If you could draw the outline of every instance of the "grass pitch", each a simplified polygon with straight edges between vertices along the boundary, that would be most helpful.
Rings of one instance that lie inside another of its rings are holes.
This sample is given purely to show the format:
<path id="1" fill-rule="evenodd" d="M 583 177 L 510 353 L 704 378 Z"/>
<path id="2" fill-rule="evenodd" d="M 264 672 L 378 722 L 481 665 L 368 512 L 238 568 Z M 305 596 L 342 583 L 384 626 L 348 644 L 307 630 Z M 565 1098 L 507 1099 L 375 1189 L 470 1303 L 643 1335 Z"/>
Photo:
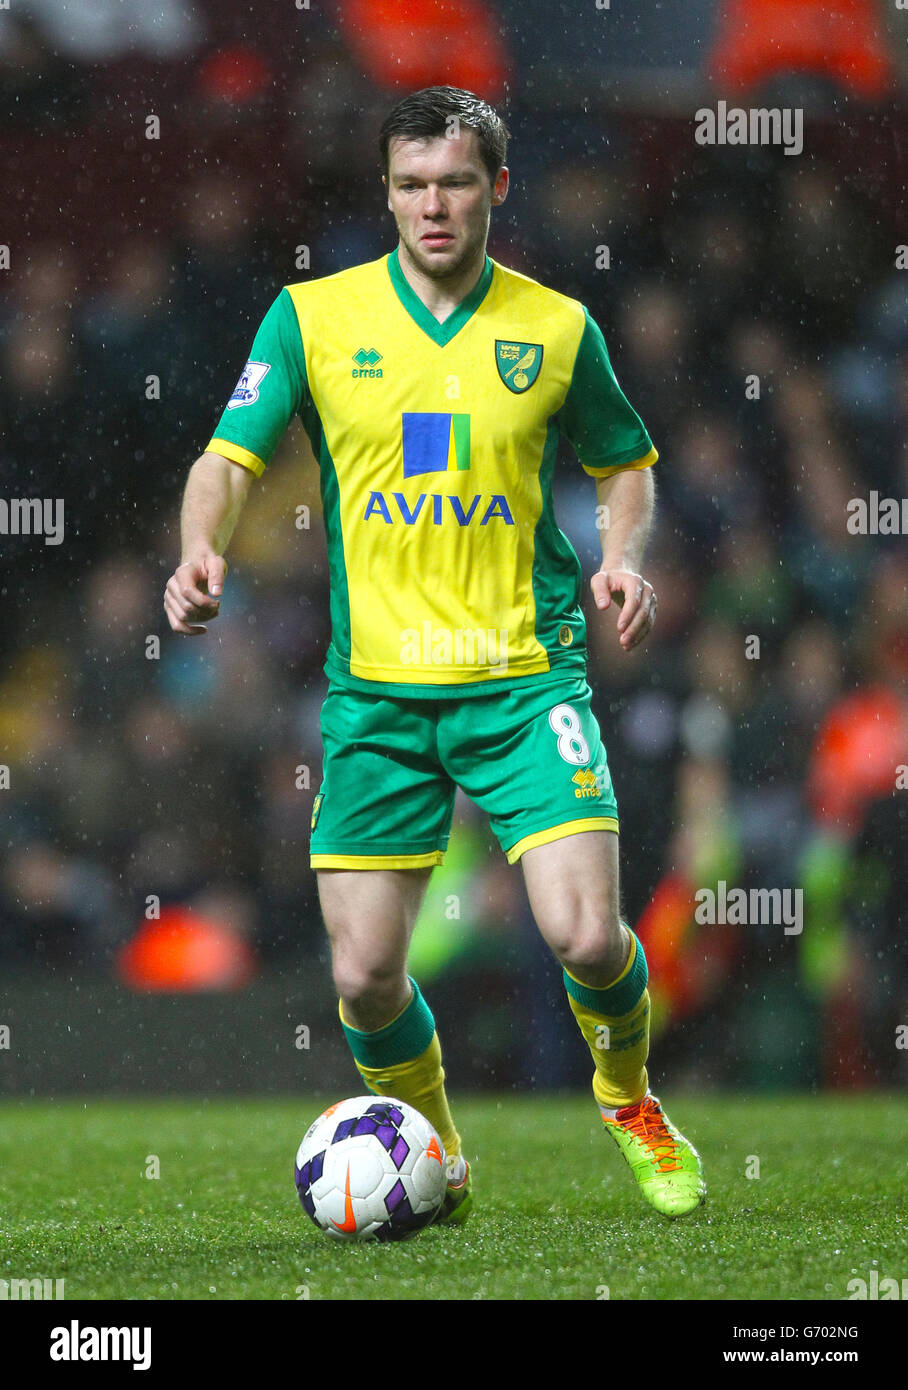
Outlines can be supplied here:
<path id="1" fill-rule="evenodd" d="M 903 1202 L 908 1101 L 900 1097 L 694 1098 L 665 1094 L 666 1111 L 703 1155 L 710 1198 L 696 1214 L 672 1223 L 646 1206 L 617 1150 L 604 1134 L 588 1096 L 455 1099 L 453 1109 L 475 1172 L 476 1212 L 461 1230 L 430 1229 L 399 1245 L 343 1245 L 321 1235 L 300 1208 L 293 1182 L 293 1158 L 304 1129 L 331 1099 L 205 1101 L 5 1101 L 0 1109 L 0 1278 L 65 1278 L 65 1298 L 161 1300 L 446 1299 L 845 1299 L 850 1278 L 905 1274 L 908 1216 Z"/>

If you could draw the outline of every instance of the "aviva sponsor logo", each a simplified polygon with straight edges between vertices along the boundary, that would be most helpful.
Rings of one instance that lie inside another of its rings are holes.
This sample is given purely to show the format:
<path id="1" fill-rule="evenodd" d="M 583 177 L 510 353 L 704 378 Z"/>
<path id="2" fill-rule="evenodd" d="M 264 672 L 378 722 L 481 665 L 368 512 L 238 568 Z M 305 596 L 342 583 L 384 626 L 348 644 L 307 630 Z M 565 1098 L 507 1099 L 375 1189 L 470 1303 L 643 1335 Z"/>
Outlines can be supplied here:
<path id="1" fill-rule="evenodd" d="M 404 477 L 451 470 L 467 470 L 470 466 L 470 415 L 465 413 L 427 412 L 403 412 L 402 417 L 402 442 Z"/>
<path id="2" fill-rule="evenodd" d="M 470 415 L 465 413 L 431 412 L 403 412 L 402 417 L 403 472 L 405 478 L 449 471 L 467 471 L 470 466 Z M 469 500 L 438 492 L 422 492 L 414 499 L 395 491 L 389 495 L 373 490 L 369 495 L 363 520 L 379 515 L 385 523 L 392 524 L 399 517 L 405 525 L 414 525 L 421 516 L 426 524 L 440 526 L 453 520 L 461 528 L 475 523 L 483 527 L 495 518 L 507 525 L 515 525 L 506 497 L 500 494 L 482 495 L 476 494 Z"/>
<path id="3" fill-rule="evenodd" d="M 380 516 L 385 523 L 392 525 L 397 518 L 392 514 L 395 510 L 405 525 L 414 525 L 421 515 L 427 524 L 440 526 L 453 516 L 459 527 L 465 527 L 475 522 L 483 527 L 496 518 L 511 526 L 515 524 L 506 499 L 503 495 L 493 494 L 486 498 L 476 494 L 469 503 L 459 497 L 437 493 L 422 493 L 410 501 L 400 492 L 390 493 L 390 502 L 382 492 L 373 490 L 369 495 L 363 519 L 367 521 L 374 516 Z"/>

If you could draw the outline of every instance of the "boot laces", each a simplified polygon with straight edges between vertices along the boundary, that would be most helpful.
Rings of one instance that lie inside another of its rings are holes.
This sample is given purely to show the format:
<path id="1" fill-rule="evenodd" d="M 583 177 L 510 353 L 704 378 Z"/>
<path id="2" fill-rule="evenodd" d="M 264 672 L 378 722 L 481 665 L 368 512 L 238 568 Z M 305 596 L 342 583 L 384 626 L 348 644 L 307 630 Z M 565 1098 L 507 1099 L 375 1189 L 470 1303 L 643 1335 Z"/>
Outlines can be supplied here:
<path id="1" fill-rule="evenodd" d="M 619 1111 L 615 1118 L 650 1152 L 653 1164 L 658 1166 L 662 1173 L 680 1171 L 682 1166 L 677 1156 L 676 1142 L 666 1127 L 661 1109 L 652 1097 L 648 1097 L 638 1105 L 636 1115 Z"/>

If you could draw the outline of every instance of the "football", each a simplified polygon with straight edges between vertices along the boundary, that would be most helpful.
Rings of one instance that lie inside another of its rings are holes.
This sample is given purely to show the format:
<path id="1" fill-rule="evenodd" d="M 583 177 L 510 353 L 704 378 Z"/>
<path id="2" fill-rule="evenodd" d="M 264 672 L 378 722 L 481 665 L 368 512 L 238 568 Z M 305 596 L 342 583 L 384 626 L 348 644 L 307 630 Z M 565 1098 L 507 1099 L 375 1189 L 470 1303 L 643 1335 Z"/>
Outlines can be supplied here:
<path id="1" fill-rule="evenodd" d="M 437 1132 L 421 1113 L 400 1100 L 371 1095 L 351 1098 L 331 1106 L 313 1122 L 301 1141 L 295 1161 L 295 1181 L 301 1205 L 316 1225 L 334 1239 L 391 1241 L 409 1238 L 432 1221 L 441 1206 L 446 1192 L 446 1156 Z"/>

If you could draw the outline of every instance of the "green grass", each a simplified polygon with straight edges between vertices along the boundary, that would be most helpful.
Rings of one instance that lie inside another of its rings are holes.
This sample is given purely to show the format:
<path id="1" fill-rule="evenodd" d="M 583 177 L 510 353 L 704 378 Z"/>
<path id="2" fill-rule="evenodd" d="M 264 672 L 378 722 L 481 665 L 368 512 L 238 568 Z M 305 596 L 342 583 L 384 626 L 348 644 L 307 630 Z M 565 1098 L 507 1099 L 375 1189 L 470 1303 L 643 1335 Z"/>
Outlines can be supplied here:
<path id="1" fill-rule="evenodd" d="M 294 1299 L 304 1284 L 311 1299 L 596 1299 L 607 1285 L 611 1299 L 846 1299 L 848 1280 L 877 1266 L 882 1276 L 908 1276 L 904 1133 L 908 1132 L 908 1101 L 901 1098 L 695 1098 L 665 1095 L 666 1110 L 704 1155 L 710 1200 L 693 1216 L 671 1223 L 647 1208 L 619 1154 L 602 1132 L 592 1101 L 584 1097 L 461 1099 L 453 1108 L 474 1163 L 477 1210 L 462 1230 L 429 1229 L 407 1244 L 336 1245 L 318 1232 L 300 1208 L 291 1178 L 295 1148 L 322 1101 L 8 1101 L 0 1105 L 0 1277 L 66 1278 L 66 1299 Z M 159 1156 L 160 1179 L 145 1178 L 146 1156 Z M 750 1155 L 760 1158 L 760 1179 L 744 1176 Z"/>

